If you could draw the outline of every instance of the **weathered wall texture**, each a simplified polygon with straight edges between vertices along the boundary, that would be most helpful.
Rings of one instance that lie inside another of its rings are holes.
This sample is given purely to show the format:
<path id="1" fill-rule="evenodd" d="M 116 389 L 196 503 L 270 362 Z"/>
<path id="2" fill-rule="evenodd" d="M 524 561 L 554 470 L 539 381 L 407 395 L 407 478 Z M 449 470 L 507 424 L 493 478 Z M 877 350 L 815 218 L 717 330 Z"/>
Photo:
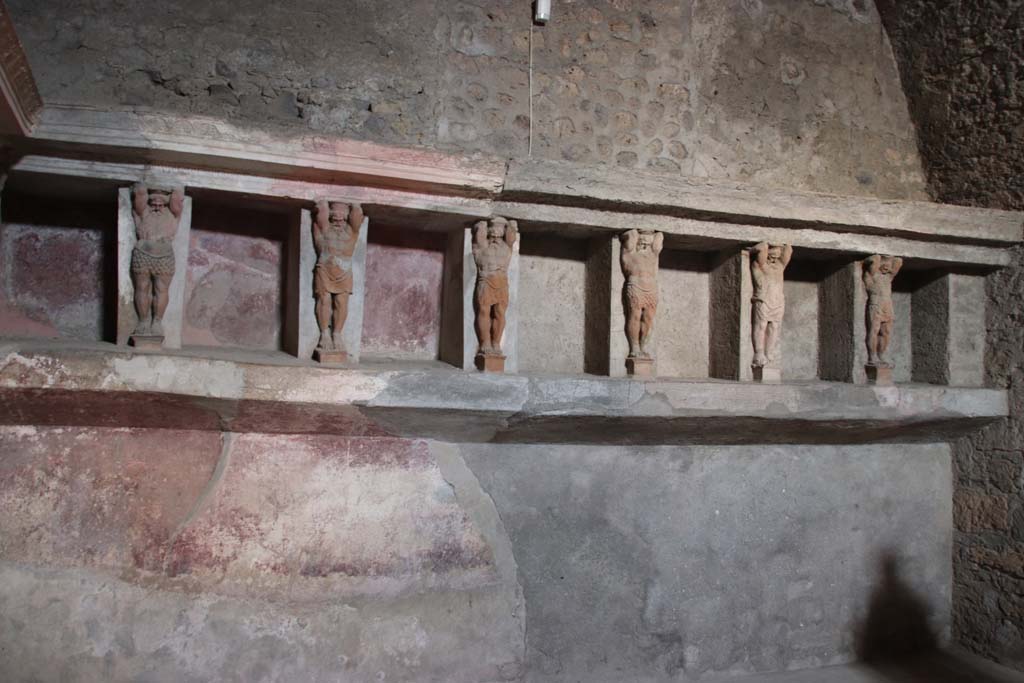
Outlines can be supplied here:
<path id="1" fill-rule="evenodd" d="M 247 217 L 252 221 L 245 226 L 254 233 L 219 231 L 216 225 L 210 224 L 200 211 L 195 211 L 190 239 L 182 340 L 183 345 L 243 347 L 274 350 L 281 348 L 281 336 L 284 276 L 284 255 L 283 230 L 275 234 L 272 214 L 261 216 L 254 214 Z"/>
<path id="2" fill-rule="evenodd" d="M 456 445 L 384 437 L 242 434 L 180 430 L 0 427 L 0 676 L 5 680 L 274 680 L 349 681 L 673 680 L 708 673 L 793 669 L 847 661 L 872 629 L 872 604 L 896 598 L 939 633 L 948 628 L 951 489 L 948 446 L 903 445 L 898 458 L 885 446 L 617 447 L 526 445 Z M 880 582 L 881 564 L 890 555 L 898 564 L 898 578 Z"/>
<path id="3" fill-rule="evenodd" d="M 586 240 L 570 240 L 538 235 L 528 235 L 522 240 L 520 248 L 520 276 L 519 285 L 520 319 L 518 340 L 519 346 L 519 371 L 526 373 L 582 373 L 584 369 L 586 333 L 586 264 L 588 246 Z"/>
<path id="4" fill-rule="evenodd" d="M 88 341 L 107 339 L 111 321 L 104 316 L 105 297 L 109 297 L 116 236 L 111 215 L 113 207 L 99 207 L 72 201 L 39 212 L 39 202 L 15 195 L 8 197 L 4 207 L 5 223 L 0 223 L 0 336 L 64 337 Z"/>
<path id="5" fill-rule="evenodd" d="M 421 232 L 377 226 L 370 222 L 366 257 L 366 289 L 363 318 L 362 353 L 402 358 L 434 359 L 438 357 L 441 323 L 441 306 L 446 238 L 443 233 Z"/>
<path id="6" fill-rule="evenodd" d="M 463 456 L 495 503 L 512 543 L 526 601 L 527 624 L 526 665 L 535 680 L 692 680 L 710 672 L 741 672 L 803 668 L 849 661 L 867 639 L 902 637 L 918 610 L 937 633 L 948 631 L 951 530 L 949 449 L 946 445 L 902 446 L 896 458 L 889 447 L 608 447 L 463 445 Z M 872 601 L 901 605 L 903 613 L 874 634 Z M 879 581 L 886 556 L 897 561 L 898 580 Z"/>
<path id="7" fill-rule="evenodd" d="M 868 0 L 746 0 L 740 4 L 699 0 L 599 0 L 592 2 L 556 2 L 552 22 L 533 31 L 533 154 L 537 157 L 651 168 L 703 177 L 739 179 L 789 187 L 889 197 L 923 197 L 923 178 L 895 66 L 874 5 Z M 499 0 L 490 3 L 378 0 L 256 2 L 239 5 L 177 0 L 152 5 L 95 3 L 87 0 L 8 0 L 46 102 L 131 107 L 211 115 L 288 132 L 320 132 L 371 140 L 522 157 L 530 153 L 530 2 Z"/>
<path id="8" fill-rule="evenodd" d="M 404 439 L 289 436 L 166 430 L 13 427 L 0 429 L 0 586 L 0 678 L 7 680 L 164 680 L 311 681 L 448 680 L 457 671 L 467 680 L 506 680 L 520 671 L 523 644 L 521 596 L 500 523 L 469 472 L 440 447 Z"/>
<path id="9" fill-rule="evenodd" d="M 1024 4 L 1017 0 L 980 1 L 960 0 L 940 4 L 919 0 L 883 3 L 887 28 L 893 40 L 918 133 L 932 196 L 938 201 L 1024 211 Z M 1024 670 L 1024 313 L 1024 249 L 1018 248 L 1014 265 L 988 278 L 986 371 L 988 384 L 1009 389 L 1012 417 L 958 444 L 956 450 L 954 634 L 959 642 L 981 654 Z"/>

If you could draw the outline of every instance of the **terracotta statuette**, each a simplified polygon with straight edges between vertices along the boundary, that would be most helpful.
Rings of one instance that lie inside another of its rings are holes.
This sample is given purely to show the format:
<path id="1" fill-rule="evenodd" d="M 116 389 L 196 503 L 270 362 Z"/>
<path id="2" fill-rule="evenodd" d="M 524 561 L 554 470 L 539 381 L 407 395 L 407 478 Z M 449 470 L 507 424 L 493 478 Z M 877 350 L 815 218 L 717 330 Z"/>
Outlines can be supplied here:
<path id="1" fill-rule="evenodd" d="M 164 336 L 162 320 L 168 304 L 170 284 L 175 273 L 175 259 L 173 245 L 184 203 L 184 189 L 179 187 L 170 192 L 148 188 L 141 182 L 132 187 L 133 213 L 137 240 L 131 255 L 130 273 L 134 291 L 134 306 L 139 320 L 130 341 L 137 346 L 161 346 Z"/>
<path id="2" fill-rule="evenodd" d="M 750 262 L 753 290 L 752 300 L 751 333 L 754 356 L 751 364 L 755 381 L 779 381 L 781 377 L 779 350 L 785 307 L 784 282 L 784 272 L 792 257 L 793 247 L 787 244 L 772 245 L 762 241 L 751 249 Z"/>
<path id="3" fill-rule="evenodd" d="M 620 238 L 622 245 L 620 256 L 620 263 L 625 280 L 623 294 L 626 315 L 625 330 L 629 346 L 626 364 L 628 373 L 634 375 L 653 375 L 654 357 L 648 345 L 653 331 L 658 302 L 658 260 L 663 247 L 664 236 L 661 232 L 633 230 L 625 232 Z"/>
<path id="4" fill-rule="evenodd" d="M 500 217 L 495 217 L 488 221 L 481 221 L 475 224 L 473 232 L 472 251 L 477 269 L 474 297 L 475 317 L 475 329 L 479 344 L 476 359 L 477 367 L 482 370 L 500 372 L 504 370 L 504 357 L 501 346 L 509 300 L 509 288 L 508 271 L 518 233 L 517 222 Z"/>
<path id="5" fill-rule="evenodd" d="M 312 226 L 314 247 L 317 253 L 317 262 L 314 269 L 313 289 L 316 300 L 316 317 L 320 332 L 318 345 L 314 352 L 314 358 L 321 362 L 346 362 L 348 358 L 342 335 L 348 313 L 349 299 L 354 289 L 352 261 L 365 215 L 359 203 L 329 202 L 323 198 L 316 202 L 315 219 Z"/>
<path id="6" fill-rule="evenodd" d="M 903 265 L 902 258 L 876 254 L 865 259 L 863 263 L 863 281 L 867 295 L 866 318 L 866 343 L 868 354 L 866 369 L 869 381 L 879 384 L 892 384 L 892 363 L 887 359 L 886 352 L 890 343 L 895 316 L 892 297 L 892 282 Z"/>

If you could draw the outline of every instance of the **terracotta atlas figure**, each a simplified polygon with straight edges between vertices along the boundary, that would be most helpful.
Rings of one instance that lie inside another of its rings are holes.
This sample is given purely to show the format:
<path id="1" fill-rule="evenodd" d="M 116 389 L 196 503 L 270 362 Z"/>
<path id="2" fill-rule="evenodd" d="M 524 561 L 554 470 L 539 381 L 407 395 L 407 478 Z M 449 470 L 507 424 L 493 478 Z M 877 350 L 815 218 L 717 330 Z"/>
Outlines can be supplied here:
<path id="1" fill-rule="evenodd" d="M 626 318 L 625 328 L 629 349 L 627 360 L 627 371 L 631 374 L 652 374 L 653 358 L 649 344 L 654 327 L 658 301 L 658 284 L 657 280 L 659 255 L 663 248 L 664 236 L 661 232 L 633 230 L 625 232 L 621 237 L 622 246 L 620 256 L 620 263 L 625 280 L 623 294 Z"/>
<path id="2" fill-rule="evenodd" d="M 475 317 L 475 329 L 478 340 L 477 365 L 481 370 L 504 371 L 504 359 L 501 344 L 506 322 L 506 314 L 509 303 L 509 285 L 508 270 L 518 233 L 517 221 L 494 216 L 490 221 L 481 221 L 475 224 L 473 232 L 472 251 L 477 268 L 477 274 L 474 297 Z"/>
<path id="3" fill-rule="evenodd" d="M 785 309 L 784 272 L 792 257 L 793 247 L 787 244 L 773 245 L 762 242 L 752 248 L 750 258 L 751 274 L 753 287 L 751 323 L 751 333 L 754 356 L 752 363 L 755 379 L 767 379 L 762 369 L 768 367 L 778 371 L 781 330 Z"/>
<path id="4" fill-rule="evenodd" d="M 868 353 L 867 370 L 869 380 L 878 383 L 890 383 L 892 364 L 887 358 L 886 353 L 890 343 L 895 316 L 892 297 L 892 282 L 902 266 L 902 258 L 877 254 L 867 258 L 863 263 L 863 279 L 867 296 L 866 317 L 866 344 Z"/>
<path id="5" fill-rule="evenodd" d="M 170 192 L 147 188 L 143 183 L 138 183 L 132 188 L 133 212 L 137 240 L 131 255 L 130 273 L 134 290 L 134 304 L 138 321 L 131 340 L 137 345 L 145 340 L 161 344 L 164 335 L 162 320 L 168 304 L 170 284 L 175 273 L 175 259 L 173 245 L 184 203 L 184 189 L 179 187 Z"/>
<path id="6" fill-rule="evenodd" d="M 363 211 L 359 203 L 329 202 L 324 198 L 316 202 L 316 216 L 312 227 L 314 245 L 317 252 L 317 262 L 315 266 L 313 286 L 316 303 L 316 316 L 321 336 L 314 356 L 322 362 L 343 362 L 348 359 L 342 334 L 348 314 L 349 298 L 354 290 L 352 259 L 355 251 L 364 217 Z"/>

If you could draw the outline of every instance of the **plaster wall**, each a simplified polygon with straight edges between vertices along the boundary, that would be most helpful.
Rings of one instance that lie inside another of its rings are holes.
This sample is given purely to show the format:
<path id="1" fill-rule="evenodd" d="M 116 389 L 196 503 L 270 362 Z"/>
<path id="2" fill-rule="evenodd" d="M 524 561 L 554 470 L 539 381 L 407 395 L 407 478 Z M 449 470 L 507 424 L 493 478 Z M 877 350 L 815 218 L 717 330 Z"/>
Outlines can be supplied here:
<path id="1" fill-rule="evenodd" d="M 451 444 L 386 437 L 242 434 L 182 430 L 0 427 L 0 609 L 0 671 L 5 679 L 283 680 L 455 680 L 677 680 L 712 673 L 795 669 L 847 661 L 877 623 L 873 605 L 896 590 L 938 634 L 948 629 L 951 527 L 949 448 L 943 445 L 901 445 L 898 458 L 889 446 L 647 447 Z M 881 564 L 891 555 L 899 577 L 881 580 Z"/>
<path id="2" fill-rule="evenodd" d="M 187 277 L 185 287 L 185 309 L 182 331 L 182 344 L 188 346 L 225 346 L 275 350 L 281 348 L 282 342 L 285 230 L 274 224 L 275 215 L 250 212 L 242 222 L 218 227 L 208 221 L 202 212 L 195 211 L 190 236 Z M 241 225 L 252 232 L 238 231 Z"/>
<path id="3" fill-rule="evenodd" d="M 586 332 L 587 242 L 583 240 L 571 240 L 528 234 L 520 238 L 520 278 L 519 282 L 520 322 L 518 329 L 519 371 L 526 373 L 583 373 L 584 369 Z"/>
<path id="4" fill-rule="evenodd" d="M 438 359 L 441 327 L 441 310 L 446 236 L 442 233 L 421 232 L 402 228 L 391 228 L 374 224 L 367 237 L 366 270 L 366 284 L 362 336 L 362 348 L 365 353 L 403 358 Z"/>
<path id="5" fill-rule="evenodd" d="M 105 298 L 112 296 L 114 262 L 114 207 L 70 200 L 58 205 L 48 204 L 35 197 L 7 194 L 4 203 L 4 222 L 0 224 L 0 336 L 25 337 L 63 337 L 87 341 L 96 341 L 110 338 L 112 325 Z"/>
<path id="6" fill-rule="evenodd" d="M 783 322 L 781 346 L 782 364 L 782 375 L 785 380 L 815 380 L 818 375 L 818 317 L 819 313 L 818 290 L 818 283 L 814 281 L 787 279 L 784 284 L 786 304 Z"/>
<path id="7" fill-rule="evenodd" d="M 531 29 L 529 3 L 516 0 L 435 2 L 428 0 L 251 2 L 242 6 L 175 0 L 154 6 L 126 4 L 117 10 L 84 0 L 8 0 L 9 7 L 46 103 L 135 108 L 219 117 L 241 125 L 272 129 L 284 135 L 313 133 L 510 157 L 535 157 L 654 169 L 669 174 L 753 181 L 767 185 L 885 197 L 924 198 L 924 178 L 893 58 L 874 3 L 869 1 L 753 0 L 739 4 L 694 0 L 556 2 L 551 23 Z"/>
<path id="8" fill-rule="evenodd" d="M 656 322 L 656 354 L 658 375 L 664 377 L 705 378 L 709 377 L 709 321 L 707 313 L 709 306 L 709 277 L 703 257 L 676 251 L 663 251 L 660 258 L 659 271 L 659 304 Z"/>

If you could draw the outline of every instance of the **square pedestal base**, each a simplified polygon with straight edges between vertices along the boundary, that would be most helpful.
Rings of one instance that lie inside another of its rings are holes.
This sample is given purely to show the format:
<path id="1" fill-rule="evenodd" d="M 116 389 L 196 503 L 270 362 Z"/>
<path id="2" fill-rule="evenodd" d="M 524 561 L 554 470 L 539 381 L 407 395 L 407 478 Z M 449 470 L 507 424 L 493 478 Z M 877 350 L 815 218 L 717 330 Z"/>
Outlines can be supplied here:
<path id="1" fill-rule="evenodd" d="M 332 350 L 324 350 L 317 347 L 313 353 L 313 359 L 318 362 L 325 364 L 340 364 L 347 363 L 349 359 L 348 353 L 344 351 Z"/>
<path id="2" fill-rule="evenodd" d="M 654 370 L 654 360 L 646 358 L 626 358 L 626 370 L 628 375 L 638 377 L 653 377 L 655 373 Z"/>
<path id="3" fill-rule="evenodd" d="M 752 369 L 752 375 L 753 381 L 764 383 L 780 383 L 782 379 L 781 370 L 782 369 L 770 367 L 757 367 L 755 365 Z"/>
<path id="4" fill-rule="evenodd" d="M 493 372 L 500 373 L 504 372 L 505 361 L 506 357 L 502 355 L 477 354 L 475 358 L 475 363 L 478 370 L 486 372 Z"/>
<path id="5" fill-rule="evenodd" d="M 129 344 L 140 350 L 161 350 L 163 347 L 164 336 L 160 335 L 131 335 L 129 339 Z"/>
<path id="6" fill-rule="evenodd" d="M 893 369 L 890 367 L 866 365 L 865 368 L 868 383 L 871 384 L 883 386 L 893 385 Z"/>

